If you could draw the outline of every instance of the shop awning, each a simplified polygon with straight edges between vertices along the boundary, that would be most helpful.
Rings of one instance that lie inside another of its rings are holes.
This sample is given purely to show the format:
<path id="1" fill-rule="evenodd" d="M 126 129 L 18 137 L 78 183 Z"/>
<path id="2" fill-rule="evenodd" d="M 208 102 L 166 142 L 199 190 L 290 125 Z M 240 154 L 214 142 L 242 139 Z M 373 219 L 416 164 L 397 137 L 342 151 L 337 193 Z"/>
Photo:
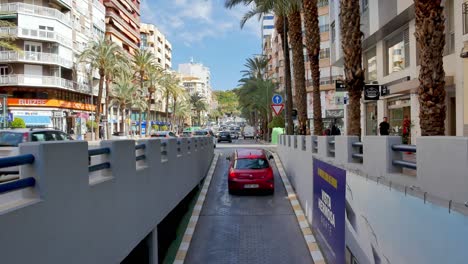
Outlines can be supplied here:
<path id="1" fill-rule="evenodd" d="M 15 115 L 14 117 L 23 119 L 27 126 L 31 127 L 32 126 L 50 126 L 51 124 L 51 118 L 48 116 L 19 116 Z"/>

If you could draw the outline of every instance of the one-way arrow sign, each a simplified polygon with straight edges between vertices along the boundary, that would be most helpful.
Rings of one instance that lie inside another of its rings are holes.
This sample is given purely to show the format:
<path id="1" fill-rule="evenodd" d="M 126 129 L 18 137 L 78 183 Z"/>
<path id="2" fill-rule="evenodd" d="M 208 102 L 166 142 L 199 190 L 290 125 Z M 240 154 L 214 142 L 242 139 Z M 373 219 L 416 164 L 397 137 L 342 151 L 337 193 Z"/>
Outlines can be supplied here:
<path id="1" fill-rule="evenodd" d="M 272 104 L 271 106 L 276 116 L 280 115 L 280 114 L 282 111 L 284 107 L 284 104 Z"/>

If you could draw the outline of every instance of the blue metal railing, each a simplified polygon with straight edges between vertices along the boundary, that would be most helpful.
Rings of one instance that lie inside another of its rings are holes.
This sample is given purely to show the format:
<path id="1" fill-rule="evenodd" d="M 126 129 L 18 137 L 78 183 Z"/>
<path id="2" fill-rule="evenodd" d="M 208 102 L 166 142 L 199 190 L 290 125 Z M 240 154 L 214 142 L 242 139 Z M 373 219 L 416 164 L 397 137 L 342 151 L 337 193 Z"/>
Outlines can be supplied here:
<path id="1" fill-rule="evenodd" d="M 6 183 L 0 184 L 0 194 L 22 189 L 30 187 L 34 187 L 36 183 L 36 181 L 33 177 L 30 177 L 13 181 L 11 181 Z"/>
<path id="2" fill-rule="evenodd" d="M 359 148 L 359 152 L 357 153 L 353 153 L 352 156 L 355 159 L 359 160 L 360 163 L 364 162 L 363 161 L 363 142 L 357 141 L 358 142 L 353 142 L 352 145 L 354 147 Z"/>
<path id="3" fill-rule="evenodd" d="M 89 162 L 91 162 L 90 158 L 93 156 L 96 156 L 110 153 L 110 148 L 106 147 L 105 148 L 101 148 L 93 149 L 88 150 Z M 110 168 L 110 164 L 109 162 L 105 162 L 103 163 L 97 164 L 89 166 L 88 169 L 89 172 L 93 172 Z"/>
<path id="4" fill-rule="evenodd" d="M 358 142 L 354 142 L 353 141 L 352 146 L 357 147 L 363 147 L 363 143 L 359 141 Z"/>
<path id="5" fill-rule="evenodd" d="M 394 151 L 407 152 L 416 153 L 416 145 L 392 145 L 392 150 Z"/>
<path id="6" fill-rule="evenodd" d="M 89 167 L 89 172 L 93 172 L 101 170 L 108 169 L 110 168 L 110 164 L 109 162 L 105 162 L 103 163 L 98 164 L 90 166 Z"/>
<path id="7" fill-rule="evenodd" d="M 35 158 L 34 157 L 32 154 L 26 154 L 24 155 L 13 156 L 11 157 L 0 158 L 0 168 L 4 168 L 22 165 L 28 164 L 32 164 L 33 163 Z"/>
<path id="8" fill-rule="evenodd" d="M 137 150 L 141 150 L 146 148 L 146 145 L 144 144 L 139 144 L 135 146 L 136 151 Z"/>
<path id="9" fill-rule="evenodd" d="M 417 170 L 417 166 L 416 162 L 409 161 L 403 160 L 392 160 L 392 164 L 395 166 L 416 170 Z M 414 145 L 403 145 L 399 144 L 401 145 L 392 145 L 392 150 L 394 151 L 405 152 L 416 153 L 416 146 Z"/>
<path id="10" fill-rule="evenodd" d="M 167 145 L 167 142 L 161 142 L 161 146 L 164 147 L 168 146 Z"/>
<path id="11" fill-rule="evenodd" d="M 327 143 L 329 143 L 329 145 L 335 145 L 335 140 L 331 140 Z"/>
<path id="12" fill-rule="evenodd" d="M 354 153 L 353 155 L 352 153 L 352 157 L 360 160 L 363 160 L 363 154 L 359 153 Z"/>
<path id="13" fill-rule="evenodd" d="M 88 150 L 88 154 L 91 158 L 91 156 L 96 156 L 105 154 L 109 154 L 110 152 L 110 148 L 104 147 L 106 148 L 100 148 L 92 149 Z"/>
<path id="14" fill-rule="evenodd" d="M 141 155 L 136 157 L 136 161 L 146 160 L 144 159 L 146 159 L 146 155 L 142 154 L 144 155 Z"/>

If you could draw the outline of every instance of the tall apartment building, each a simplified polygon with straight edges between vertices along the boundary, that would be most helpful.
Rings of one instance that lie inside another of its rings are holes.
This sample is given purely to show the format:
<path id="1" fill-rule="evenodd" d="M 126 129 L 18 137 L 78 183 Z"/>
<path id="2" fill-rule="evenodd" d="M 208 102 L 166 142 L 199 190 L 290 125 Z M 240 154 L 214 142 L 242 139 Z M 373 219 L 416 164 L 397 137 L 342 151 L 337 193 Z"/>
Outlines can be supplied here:
<path id="1" fill-rule="evenodd" d="M 10 35 L 16 38 L 14 43 L 20 51 L 3 49 L 0 50 L 0 94 L 8 94 L 8 108 L 14 117 L 20 117 L 25 121 L 27 126 L 57 127 L 67 132 L 76 125 L 75 120 L 87 117 L 94 111 L 94 106 L 91 101 L 91 89 L 88 82 L 78 76 L 79 71 L 75 66 L 76 56 L 80 49 L 80 44 L 91 38 L 93 31 L 87 30 L 92 25 L 103 30 L 104 17 L 99 15 L 99 10 L 103 10 L 103 5 L 98 1 L 73 1 L 69 0 L 51 1 L 14 1 L 0 0 L 0 19 L 12 23 L 11 27 L 0 28 L 0 32 L 5 35 Z M 88 15 L 87 20 L 81 20 L 80 16 L 74 16 L 78 11 Z M 83 38 L 79 38 L 78 25 L 82 26 Z M 92 17 L 96 18 L 95 22 L 91 22 Z"/>
<path id="2" fill-rule="evenodd" d="M 418 90 L 419 84 L 419 63 L 418 52 L 416 47 L 414 2 L 410 0 L 398 1 L 391 1 L 379 0 L 373 1 L 361 0 L 361 30 L 364 34 L 363 43 L 363 66 L 366 71 L 366 82 L 386 85 L 390 93 L 374 101 L 364 101 L 361 115 L 362 135 L 378 135 L 378 124 L 384 117 L 388 117 L 391 127 L 391 133 L 395 135 L 401 135 L 403 119 L 406 115 L 412 121 L 411 135 L 413 139 L 420 135 Z M 468 99 L 463 96 L 467 94 L 468 86 L 464 80 L 465 64 L 459 53 L 467 43 L 468 37 L 463 26 L 463 6 L 461 1 L 453 0 L 444 0 L 443 4 L 445 8 L 446 28 L 446 43 L 443 61 L 446 77 L 446 135 L 468 135 Z M 331 6 L 332 44 L 332 60 L 334 65 L 342 65 L 343 61 L 340 40 L 341 42 L 339 19 L 339 0 L 333 0 Z"/>
<path id="3" fill-rule="evenodd" d="M 262 14 L 260 19 L 261 23 L 261 31 L 262 41 L 262 45 L 264 45 L 266 41 L 268 41 L 275 30 L 275 27 L 274 22 L 275 22 L 274 18 L 275 18 L 273 14 L 267 13 L 269 14 Z"/>
<path id="4" fill-rule="evenodd" d="M 332 65 L 330 59 L 330 17 L 328 0 L 318 0 L 318 7 L 320 34 L 321 45 L 319 66 L 320 64 L 320 84 L 322 108 L 322 115 L 326 127 L 332 122 L 336 121 L 338 126 L 344 128 L 344 103 L 346 94 L 341 92 L 335 92 L 335 81 L 341 78 L 342 74 L 342 68 Z M 267 55 L 269 59 L 269 63 L 267 71 L 267 76 L 277 81 L 279 90 L 284 91 L 284 66 L 283 43 L 280 37 L 274 29 L 271 35 L 267 40 L 263 41 L 263 53 Z M 312 98 L 311 94 L 312 90 L 312 81 L 311 72 L 306 49 L 304 49 L 305 61 L 306 86 L 308 94 L 308 116 L 312 123 L 313 113 Z M 293 79 L 292 51 L 290 52 L 291 66 L 291 75 Z M 293 95 L 295 94 L 293 84 Z"/>
<path id="5" fill-rule="evenodd" d="M 106 9 L 106 37 L 116 43 L 131 54 L 132 54 L 134 50 L 139 49 L 140 41 L 140 0 L 104 0 L 104 5 Z"/>
<path id="6" fill-rule="evenodd" d="M 172 45 L 163 33 L 153 24 L 140 23 L 140 36 L 141 40 L 140 44 L 140 48 L 150 50 L 154 55 L 156 59 L 156 63 L 162 68 L 168 70 L 172 68 Z"/>

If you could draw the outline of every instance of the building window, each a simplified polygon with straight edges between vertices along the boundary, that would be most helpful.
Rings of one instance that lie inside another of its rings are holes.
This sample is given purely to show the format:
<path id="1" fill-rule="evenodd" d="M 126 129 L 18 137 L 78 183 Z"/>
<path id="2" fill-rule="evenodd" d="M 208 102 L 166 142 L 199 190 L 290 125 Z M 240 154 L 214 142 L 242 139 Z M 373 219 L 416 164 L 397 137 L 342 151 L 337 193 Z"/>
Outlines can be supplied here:
<path id="1" fill-rule="evenodd" d="M 321 49 L 319 55 L 319 59 L 325 59 L 330 58 L 330 48 L 324 48 L 326 49 Z"/>
<path id="2" fill-rule="evenodd" d="M 333 21 L 333 23 L 331 25 L 331 42 L 334 43 L 335 43 L 336 35 L 335 29 L 336 31 L 335 25 L 335 21 Z"/>
<path id="3" fill-rule="evenodd" d="M 328 32 L 329 30 L 329 16 L 327 15 L 323 15 L 325 16 L 319 16 L 319 23 L 320 33 Z"/>
<path id="4" fill-rule="evenodd" d="M 262 29 L 274 29 L 274 25 L 266 25 L 262 27 L 264 28 Z"/>
<path id="5" fill-rule="evenodd" d="M 370 50 L 365 53 L 365 61 L 364 59 L 365 68 L 367 69 L 366 74 L 366 79 L 369 83 L 373 81 L 377 81 L 377 64 L 376 51 L 375 46 L 374 48 Z"/>
<path id="6" fill-rule="evenodd" d="M 445 4 L 445 8 L 446 26 L 445 25 L 446 30 L 446 34 L 445 39 L 446 37 L 446 42 L 444 52 L 444 56 L 447 55 L 451 54 L 455 52 L 455 43 L 454 22 L 454 11 L 453 0 L 446 0 Z"/>
<path id="7" fill-rule="evenodd" d="M 361 7 L 362 5 L 362 11 L 363 13 L 367 11 L 368 7 L 368 0 L 362 0 Z"/>
<path id="8" fill-rule="evenodd" d="M 386 49 L 385 53 L 387 64 L 386 73 L 389 74 L 403 70 L 408 67 L 409 67 L 410 63 L 409 50 L 409 31 L 410 30 L 406 29 L 389 39 L 385 43 Z"/>
<path id="9" fill-rule="evenodd" d="M 9 66 L 4 65 L 0 65 L 0 76 L 3 76 L 8 75 L 9 72 L 8 67 Z"/>
<path id="10" fill-rule="evenodd" d="M 327 6 L 329 5 L 329 1 L 327 0 L 320 0 L 317 2 L 317 6 L 320 8 L 321 7 Z"/>

